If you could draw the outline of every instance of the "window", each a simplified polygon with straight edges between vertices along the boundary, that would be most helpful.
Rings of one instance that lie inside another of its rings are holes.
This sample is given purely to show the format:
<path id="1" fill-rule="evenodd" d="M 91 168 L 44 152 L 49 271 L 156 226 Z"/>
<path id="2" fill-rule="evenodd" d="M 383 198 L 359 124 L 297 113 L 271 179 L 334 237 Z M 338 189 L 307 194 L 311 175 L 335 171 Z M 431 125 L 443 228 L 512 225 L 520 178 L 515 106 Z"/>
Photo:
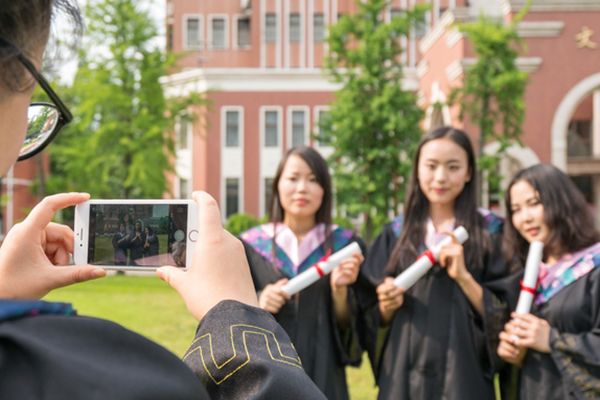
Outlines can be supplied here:
<path id="1" fill-rule="evenodd" d="M 186 37 L 185 46 L 187 48 L 200 48 L 202 44 L 201 29 L 201 22 L 199 17 L 187 17 L 186 24 L 185 23 L 186 34 L 185 39 Z"/>
<path id="2" fill-rule="evenodd" d="M 227 111 L 226 114 L 226 147 L 239 147 L 239 112 L 235 111 Z"/>
<path id="3" fill-rule="evenodd" d="M 233 214 L 239 213 L 239 178 L 226 178 L 226 218 L 228 218 Z"/>
<path id="4" fill-rule="evenodd" d="M 567 157 L 592 157 L 592 141 L 593 134 L 592 132 L 593 128 L 591 120 L 574 120 L 570 121 L 567 133 Z"/>
<path id="5" fill-rule="evenodd" d="M 226 23 L 224 18 L 212 18 L 212 39 L 211 44 L 213 49 L 223 49 L 227 47 L 226 40 Z"/>
<path id="6" fill-rule="evenodd" d="M 177 134 L 177 149 L 188 149 L 188 128 L 189 124 L 188 117 L 184 115 L 179 117 L 179 128 Z"/>
<path id="7" fill-rule="evenodd" d="M 393 19 L 398 16 L 400 16 L 404 14 L 404 10 L 395 8 L 394 8 L 390 10 L 390 18 Z"/>
<path id="8" fill-rule="evenodd" d="M 182 199 L 189 199 L 190 193 L 189 195 L 188 184 L 188 180 L 180 178 L 179 179 L 179 198 Z"/>
<path id="9" fill-rule="evenodd" d="M 265 147 L 278 147 L 278 113 L 275 111 L 266 111 L 265 114 L 265 124 L 264 128 L 265 132 Z"/>
<path id="10" fill-rule="evenodd" d="M 166 42 L 167 50 L 171 51 L 172 49 L 173 51 L 173 35 L 174 29 L 172 24 L 168 24 L 167 29 L 167 38 Z"/>
<path id="11" fill-rule="evenodd" d="M 266 43 L 275 43 L 277 40 L 277 23 L 276 14 L 266 14 L 265 27 L 265 39 Z"/>
<path id="12" fill-rule="evenodd" d="M 272 194 L 272 187 L 274 179 L 272 178 L 265 178 L 264 183 L 265 187 L 264 188 L 264 194 L 265 214 L 269 216 L 269 205 Z"/>
<path id="13" fill-rule="evenodd" d="M 319 111 L 318 116 L 318 130 L 319 134 L 317 138 L 318 145 L 321 147 L 329 145 L 328 144 L 328 143 L 324 141 L 321 137 L 321 135 L 324 129 L 323 130 L 323 125 L 327 123 L 331 116 L 328 111 Z"/>
<path id="14" fill-rule="evenodd" d="M 290 43 L 296 43 L 300 42 L 301 32 L 300 19 L 300 15 L 298 14 L 290 14 L 289 17 L 289 39 Z"/>
<path id="15" fill-rule="evenodd" d="M 415 21 L 415 38 L 421 38 L 425 36 L 427 34 L 428 30 L 427 19 L 425 15 L 423 15 L 423 18 Z"/>
<path id="16" fill-rule="evenodd" d="M 250 22 L 250 18 L 239 18 L 237 21 L 237 47 L 248 47 L 251 45 Z"/>
<path id="17" fill-rule="evenodd" d="M 325 31 L 324 14 L 320 13 L 318 13 L 313 15 L 313 42 L 316 43 L 322 43 L 325 36 Z"/>
<path id="18" fill-rule="evenodd" d="M 304 111 L 292 111 L 292 147 L 305 145 L 305 115 Z"/>

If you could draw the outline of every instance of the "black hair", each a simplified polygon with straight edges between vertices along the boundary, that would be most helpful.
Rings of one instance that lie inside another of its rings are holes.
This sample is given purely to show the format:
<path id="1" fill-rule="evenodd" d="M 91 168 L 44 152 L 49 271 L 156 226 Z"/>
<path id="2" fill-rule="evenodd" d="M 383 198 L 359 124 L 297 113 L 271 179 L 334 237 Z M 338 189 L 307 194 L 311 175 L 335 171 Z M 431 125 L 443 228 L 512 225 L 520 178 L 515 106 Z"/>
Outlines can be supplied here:
<path id="1" fill-rule="evenodd" d="M 533 188 L 544 208 L 544 222 L 549 230 L 549 235 L 544 246 L 544 258 L 550 255 L 559 258 L 565 254 L 579 251 L 600 241 L 600 235 L 594 226 L 594 220 L 588 210 L 584 196 L 569 177 L 557 168 L 549 164 L 538 164 L 518 172 L 512 179 L 506 191 L 507 223 L 504 230 L 503 247 L 505 258 L 507 263 L 525 265 L 529 244 L 517 231 L 512 222 L 513 212 L 511 206 L 510 190 L 515 184 L 521 181 L 529 183 Z"/>
<path id="2" fill-rule="evenodd" d="M 285 153 L 278 166 L 272 185 L 272 192 L 269 203 L 269 221 L 275 223 L 284 221 L 285 212 L 282 207 L 278 191 L 278 185 L 286 163 L 290 156 L 295 155 L 303 159 L 308 165 L 315 176 L 317 183 L 323 188 L 323 196 L 321 205 L 317 211 L 316 216 L 316 223 L 325 223 L 325 236 L 327 239 L 326 248 L 331 246 L 329 237 L 332 221 L 332 191 L 331 178 L 327 163 L 319 153 L 311 147 L 303 146 L 298 146 L 290 149 Z"/>
<path id="3" fill-rule="evenodd" d="M 60 14 L 68 19 L 66 23 L 61 22 L 62 28 L 70 24 L 73 28 L 74 37 L 65 39 L 68 41 L 76 40 L 82 30 L 82 18 L 77 4 L 71 0 L 0 0 L 0 93 L 7 92 L 20 92 L 28 90 L 35 82 L 26 72 L 26 70 L 17 57 L 21 54 L 33 61 L 37 57 L 35 53 L 45 46 L 49 38 L 51 21 Z"/>
<path id="4" fill-rule="evenodd" d="M 448 138 L 465 150 L 471 177 L 455 200 L 454 210 L 456 226 L 463 226 L 469 234 L 469 239 L 464 245 L 465 262 L 468 269 L 472 271 L 483 268 L 484 255 L 492 246 L 490 233 L 485 227 L 485 219 L 477 210 L 477 187 L 476 178 L 477 174 L 475 158 L 470 139 L 465 132 L 448 126 L 435 129 L 429 132 L 422 138 L 417 147 L 405 203 L 402 231 L 389 259 L 385 272 L 389 275 L 397 275 L 415 261 L 424 242 L 428 212 L 429 201 L 420 188 L 418 177 L 418 168 L 421 150 L 425 144 L 433 140 Z"/>

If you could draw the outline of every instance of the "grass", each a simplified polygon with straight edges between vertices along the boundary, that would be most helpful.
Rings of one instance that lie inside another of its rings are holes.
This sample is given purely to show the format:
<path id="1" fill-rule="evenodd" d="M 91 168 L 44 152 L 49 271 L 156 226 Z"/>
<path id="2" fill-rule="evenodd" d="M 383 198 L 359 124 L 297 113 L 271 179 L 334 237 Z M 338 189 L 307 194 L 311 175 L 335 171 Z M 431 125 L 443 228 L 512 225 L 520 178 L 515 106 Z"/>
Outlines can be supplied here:
<path id="1" fill-rule="evenodd" d="M 185 353 L 195 333 L 197 322 L 189 314 L 179 295 L 165 283 L 156 277 L 127 275 L 123 276 L 112 276 L 56 290 L 46 296 L 45 300 L 71 302 L 81 315 L 103 318 L 116 322 L 162 345 L 180 357 Z M 347 378 L 351 400 L 374 400 L 377 394 L 368 360 L 366 356 L 360 368 L 347 368 Z"/>

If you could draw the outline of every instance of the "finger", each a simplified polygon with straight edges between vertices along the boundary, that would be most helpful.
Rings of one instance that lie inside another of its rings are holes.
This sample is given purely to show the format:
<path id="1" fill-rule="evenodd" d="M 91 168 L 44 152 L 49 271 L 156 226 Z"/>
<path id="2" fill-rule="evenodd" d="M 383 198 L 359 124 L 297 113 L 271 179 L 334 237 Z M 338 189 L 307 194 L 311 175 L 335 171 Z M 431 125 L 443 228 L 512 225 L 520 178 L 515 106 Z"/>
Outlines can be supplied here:
<path id="1" fill-rule="evenodd" d="M 72 230 L 69 226 L 51 222 L 47 226 L 45 230 L 47 243 L 60 243 L 68 252 L 73 253 L 74 249 L 74 234 Z"/>
<path id="2" fill-rule="evenodd" d="M 199 209 L 198 211 L 199 217 L 198 237 L 201 238 L 214 236 L 214 232 L 218 232 L 223 229 L 222 224 L 220 211 L 217 202 L 208 193 L 201 191 L 196 191 L 192 193 L 192 197 L 198 205 Z"/>
<path id="3" fill-rule="evenodd" d="M 71 206 L 79 204 L 90 199 L 90 195 L 87 193 L 64 193 L 46 197 L 37 205 L 33 209 L 24 222 L 28 230 L 42 230 L 50 223 L 56 211 Z"/>
<path id="4" fill-rule="evenodd" d="M 157 276 L 168 284 L 179 293 L 179 289 L 184 281 L 185 281 L 187 272 L 183 271 L 179 268 L 171 266 L 163 266 L 156 270 Z"/>
<path id="5" fill-rule="evenodd" d="M 68 286 L 74 284 L 88 281 L 106 276 L 106 272 L 104 269 L 90 265 L 73 265 L 73 266 L 53 268 L 49 278 L 52 280 L 52 288 L 58 288 Z"/>
<path id="6" fill-rule="evenodd" d="M 451 237 L 452 239 L 452 243 L 455 244 L 461 244 L 452 232 L 444 231 L 443 231 L 439 233 L 441 233 L 445 234 Z"/>

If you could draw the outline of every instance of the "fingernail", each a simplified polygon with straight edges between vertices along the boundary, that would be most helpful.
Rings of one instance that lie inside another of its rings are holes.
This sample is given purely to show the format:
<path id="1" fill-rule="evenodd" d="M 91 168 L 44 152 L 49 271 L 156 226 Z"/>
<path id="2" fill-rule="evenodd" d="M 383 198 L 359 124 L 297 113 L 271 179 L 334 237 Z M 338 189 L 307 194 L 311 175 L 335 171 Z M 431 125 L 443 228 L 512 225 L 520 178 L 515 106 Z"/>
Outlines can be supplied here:
<path id="1" fill-rule="evenodd" d="M 100 268 L 96 268 L 92 270 L 91 274 L 94 279 L 103 277 L 106 275 L 106 271 L 104 269 Z"/>
<path id="2" fill-rule="evenodd" d="M 164 269 L 160 268 L 156 271 L 158 277 L 161 279 L 164 279 L 164 273 L 165 273 Z"/>

